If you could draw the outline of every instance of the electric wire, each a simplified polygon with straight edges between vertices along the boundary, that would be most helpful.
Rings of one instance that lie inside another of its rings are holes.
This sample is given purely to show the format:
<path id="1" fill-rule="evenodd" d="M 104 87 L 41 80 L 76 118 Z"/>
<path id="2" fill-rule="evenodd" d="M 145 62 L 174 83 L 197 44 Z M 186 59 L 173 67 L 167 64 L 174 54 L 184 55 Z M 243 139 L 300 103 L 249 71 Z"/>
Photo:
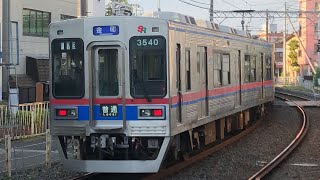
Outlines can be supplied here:
<path id="1" fill-rule="evenodd" d="M 187 2 L 183 0 L 177 0 L 179 1 L 186 4 L 199 8 L 208 10 L 211 8 L 208 8 L 196 5 L 189 2 Z"/>

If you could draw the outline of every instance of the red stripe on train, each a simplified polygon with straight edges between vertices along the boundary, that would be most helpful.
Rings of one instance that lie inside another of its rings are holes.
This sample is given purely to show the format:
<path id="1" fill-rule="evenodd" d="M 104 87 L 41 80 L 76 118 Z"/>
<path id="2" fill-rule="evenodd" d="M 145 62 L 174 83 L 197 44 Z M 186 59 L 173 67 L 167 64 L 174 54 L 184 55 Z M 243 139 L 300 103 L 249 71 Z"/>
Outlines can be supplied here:
<path id="1" fill-rule="evenodd" d="M 76 99 L 78 100 L 72 99 L 51 99 L 51 101 L 50 101 L 52 105 L 89 105 L 89 99 Z M 150 99 L 153 101 L 149 102 L 145 99 L 126 99 L 126 104 L 169 104 L 169 102 L 168 98 L 165 98 L 161 99 Z M 94 99 L 94 104 L 122 104 L 122 99 L 120 98 L 98 98 Z"/>

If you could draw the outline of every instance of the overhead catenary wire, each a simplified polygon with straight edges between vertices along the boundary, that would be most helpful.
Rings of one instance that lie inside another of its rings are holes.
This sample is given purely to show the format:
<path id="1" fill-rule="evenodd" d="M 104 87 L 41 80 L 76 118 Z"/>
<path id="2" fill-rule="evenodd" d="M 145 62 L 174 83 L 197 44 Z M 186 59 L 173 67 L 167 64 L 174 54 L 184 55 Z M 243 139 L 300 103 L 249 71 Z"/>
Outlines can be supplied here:
<path id="1" fill-rule="evenodd" d="M 199 8 L 208 10 L 211 8 L 208 8 L 196 5 L 186 1 L 182 0 L 177 0 L 179 1 L 186 4 Z"/>
<path id="2" fill-rule="evenodd" d="M 191 0 L 189 1 L 193 2 L 204 5 L 209 5 L 211 4 L 200 2 L 195 0 Z"/>

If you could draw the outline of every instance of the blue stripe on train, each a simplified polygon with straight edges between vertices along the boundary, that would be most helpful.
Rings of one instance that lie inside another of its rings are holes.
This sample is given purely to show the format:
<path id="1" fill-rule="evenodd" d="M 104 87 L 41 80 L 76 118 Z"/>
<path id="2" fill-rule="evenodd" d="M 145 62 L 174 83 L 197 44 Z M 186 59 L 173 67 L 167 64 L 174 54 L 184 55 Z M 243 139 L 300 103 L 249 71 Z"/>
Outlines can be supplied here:
<path id="1" fill-rule="evenodd" d="M 237 91 L 223 94 L 211 96 L 208 97 L 209 100 L 223 98 L 229 96 L 234 95 L 238 92 L 240 91 L 238 89 Z M 190 100 L 192 101 L 183 102 L 183 105 L 189 105 L 197 103 L 201 101 L 203 101 L 207 98 L 198 98 L 200 99 Z M 246 90 L 242 90 L 243 93 L 247 92 L 254 91 L 261 89 L 261 87 L 257 87 L 255 88 L 251 88 Z M 172 103 L 171 108 L 175 108 L 177 107 L 179 103 L 175 103 L 177 104 L 173 104 Z M 265 86 L 266 89 L 274 87 L 272 86 Z"/>
<path id="2" fill-rule="evenodd" d="M 123 119 L 122 114 L 123 110 L 121 105 L 118 106 L 118 116 L 116 117 L 101 117 L 100 114 L 100 106 L 95 104 L 94 109 L 94 118 L 97 120 L 121 120 Z M 138 111 L 137 106 L 127 106 L 126 109 L 126 120 L 129 121 L 136 121 L 138 116 Z M 89 118 L 89 106 L 78 106 L 78 120 L 83 121 L 87 121 Z M 211 96 L 210 95 L 209 100 L 221 98 L 233 95 L 240 91 L 234 91 L 236 92 L 232 92 L 219 95 Z M 189 101 L 183 103 L 184 106 L 194 104 L 199 102 L 205 100 L 205 98 L 201 98 Z M 260 87 L 256 87 L 258 88 L 253 88 L 245 90 L 243 90 L 243 92 L 247 92 L 254 91 L 262 88 Z M 171 108 L 176 108 L 178 105 L 178 103 L 171 105 Z M 265 86 L 266 89 L 273 88 L 273 86 Z"/>
<path id="3" fill-rule="evenodd" d="M 116 117 L 104 117 L 100 116 L 100 107 L 99 105 L 95 105 L 94 108 L 94 119 L 99 120 L 123 120 L 122 107 L 120 104 L 118 107 L 118 116 Z M 138 114 L 137 106 L 127 106 L 126 109 L 126 120 L 130 121 L 137 120 Z M 89 106 L 78 106 L 78 120 L 83 121 L 87 121 L 89 118 Z"/>

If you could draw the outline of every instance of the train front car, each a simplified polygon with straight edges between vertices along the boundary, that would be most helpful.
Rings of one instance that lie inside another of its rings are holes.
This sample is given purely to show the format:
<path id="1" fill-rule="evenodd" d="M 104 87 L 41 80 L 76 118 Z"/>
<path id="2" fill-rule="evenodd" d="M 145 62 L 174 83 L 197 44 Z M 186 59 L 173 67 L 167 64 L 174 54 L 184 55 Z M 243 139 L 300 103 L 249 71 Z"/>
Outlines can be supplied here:
<path id="1" fill-rule="evenodd" d="M 65 168 L 69 170 L 88 172 L 143 173 L 157 172 L 165 155 L 170 140 L 169 131 L 168 59 L 167 50 L 168 24 L 165 20 L 139 17 L 99 17 L 95 18 L 80 18 L 50 24 L 50 42 L 51 56 L 50 60 L 51 72 L 51 134 L 59 140 L 59 149 Z"/>

